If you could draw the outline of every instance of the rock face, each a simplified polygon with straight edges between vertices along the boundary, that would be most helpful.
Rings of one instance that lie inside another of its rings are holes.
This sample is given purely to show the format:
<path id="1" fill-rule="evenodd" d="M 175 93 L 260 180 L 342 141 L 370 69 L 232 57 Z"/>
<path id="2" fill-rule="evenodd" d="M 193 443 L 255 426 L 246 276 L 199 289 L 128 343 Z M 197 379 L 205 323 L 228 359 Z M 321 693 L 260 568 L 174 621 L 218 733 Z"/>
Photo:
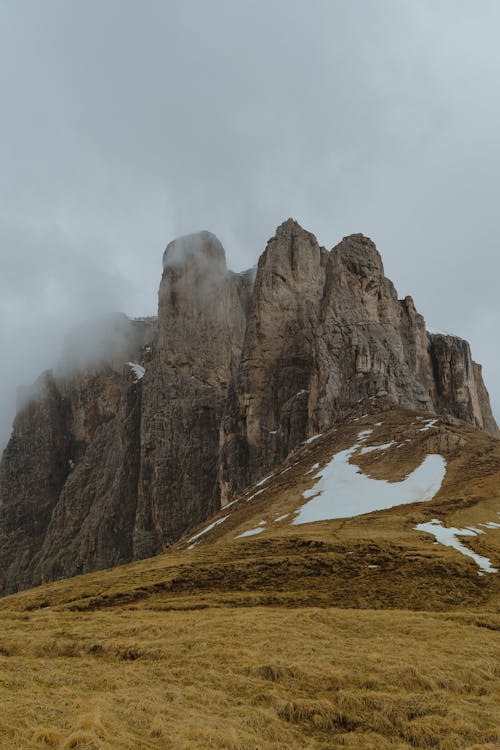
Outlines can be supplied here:
<path id="1" fill-rule="evenodd" d="M 175 240 L 165 249 L 157 319 L 130 320 L 118 315 L 77 331 L 68 340 L 59 369 L 43 374 L 32 389 L 23 389 L 11 438 L 0 465 L 0 592 L 9 592 L 45 581 L 110 566 L 158 553 L 229 501 L 233 495 L 280 463 L 301 441 L 340 420 L 362 399 L 369 410 L 371 399 L 436 413 L 450 414 L 498 436 L 479 366 L 473 362 L 467 342 L 455 337 L 429 334 L 410 297 L 400 301 L 391 282 L 384 275 L 382 262 L 373 242 L 359 234 L 346 238 L 329 252 L 292 219 L 280 226 L 260 259 L 257 270 L 236 274 L 227 270 L 224 250 L 216 237 L 206 231 Z"/>
<path id="2" fill-rule="evenodd" d="M 240 366 L 230 386 L 223 426 L 223 441 L 221 453 L 221 485 L 223 502 L 228 501 L 232 493 L 245 486 L 282 459 L 306 436 L 308 424 L 308 388 L 314 369 L 318 320 L 322 301 L 329 252 L 319 246 L 314 236 L 301 228 L 296 222 L 289 221 L 279 227 L 259 260 Z"/>
<path id="3" fill-rule="evenodd" d="M 479 366 L 471 361 L 469 345 L 460 339 L 427 334 L 424 319 L 417 313 L 411 296 L 399 301 L 393 284 L 385 277 L 381 258 L 372 242 L 361 234 L 346 237 L 329 253 L 318 245 L 315 238 L 289 219 L 277 231 L 259 262 L 240 368 L 230 387 L 223 427 L 223 442 L 221 452 L 221 488 L 224 501 L 268 471 L 309 435 L 324 431 L 348 412 L 359 400 L 383 397 L 388 401 L 409 408 L 454 415 L 494 434 L 498 434 Z"/>
<path id="4" fill-rule="evenodd" d="M 139 484 L 136 522 L 133 535 L 134 557 L 145 557 L 162 550 L 221 506 L 218 478 L 219 434 L 228 384 L 238 365 L 242 348 L 253 275 L 227 272 L 224 249 L 215 236 L 207 232 L 175 240 L 167 248 L 163 260 L 164 268 L 159 294 L 159 340 L 152 362 L 142 382 L 142 411 Z"/>
<path id="5" fill-rule="evenodd" d="M 0 590 L 11 591 L 58 577 L 109 566 L 132 558 L 131 538 L 137 494 L 140 414 L 140 387 L 127 361 L 147 360 L 156 337 L 156 319 L 133 321 L 118 315 L 79 330 L 67 343 L 59 371 L 44 373 L 31 389 L 21 389 L 20 402 L 11 437 L 0 466 Z M 72 355 L 76 335 L 81 336 L 82 344 L 76 366 Z M 94 359 L 90 357 L 92 346 Z"/>

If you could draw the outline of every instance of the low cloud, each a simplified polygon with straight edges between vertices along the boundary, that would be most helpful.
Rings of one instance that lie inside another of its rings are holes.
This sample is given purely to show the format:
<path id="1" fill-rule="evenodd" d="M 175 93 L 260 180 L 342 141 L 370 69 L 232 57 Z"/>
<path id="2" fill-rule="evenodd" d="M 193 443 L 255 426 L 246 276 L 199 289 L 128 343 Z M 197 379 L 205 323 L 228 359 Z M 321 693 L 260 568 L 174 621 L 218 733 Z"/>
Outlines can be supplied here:
<path id="1" fill-rule="evenodd" d="M 131 0 L 39 3 L 35 0 L 3 0 L 0 9 L 0 85 L 2 93 L 0 216 L 0 343 L 4 356 L 0 419 L 0 434 L 8 434 L 17 384 L 28 383 L 57 360 L 66 333 L 87 318 L 117 310 L 133 315 L 155 314 L 163 248 L 173 237 L 206 228 L 216 234 L 225 246 L 229 267 L 239 271 L 254 264 L 277 225 L 291 215 L 330 248 L 345 234 L 361 231 L 374 239 L 401 297 L 411 293 L 430 325 L 469 338 L 475 358 L 481 361 L 497 415 L 500 411 L 500 362 L 495 339 L 499 324 L 496 201 L 499 166 L 500 103 L 494 95 L 500 71 L 497 34 L 500 6 L 492 0 L 476 4 L 453 0 L 424 0 L 418 3 L 318 0 L 314 4 L 287 0 L 235 4 L 226 0 L 153 0 L 140 4 Z"/>

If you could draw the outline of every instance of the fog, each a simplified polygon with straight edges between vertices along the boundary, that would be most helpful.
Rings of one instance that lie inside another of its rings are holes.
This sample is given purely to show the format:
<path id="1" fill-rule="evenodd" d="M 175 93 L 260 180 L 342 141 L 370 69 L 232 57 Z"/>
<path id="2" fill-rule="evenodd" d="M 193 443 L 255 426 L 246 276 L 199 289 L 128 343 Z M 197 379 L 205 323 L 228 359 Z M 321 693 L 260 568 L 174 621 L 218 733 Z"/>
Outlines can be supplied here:
<path id="1" fill-rule="evenodd" d="M 3 0 L 0 6 L 0 84 L 2 111 L 0 122 L 0 342 L 3 355 L 0 401 L 0 443 L 9 433 L 17 385 L 31 382 L 40 371 L 56 363 L 67 330 L 93 316 L 118 310 L 132 316 L 155 314 L 163 249 L 173 237 L 203 228 L 215 233 L 225 246 L 229 266 L 237 271 L 254 264 L 277 225 L 291 215 L 329 248 L 348 233 L 360 231 L 374 239 L 401 297 L 410 293 L 431 327 L 459 334 L 471 342 L 474 357 L 481 362 L 497 416 L 500 412 L 500 363 L 496 335 L 499 323 L 497 202 L 499 165 L 500 100 L 496 94 L 500 70 L 500 6 L 496 1 L 424 0 L 312 0 L 255 0 L 251 3 L 216 0 L 45 0 Z"/>

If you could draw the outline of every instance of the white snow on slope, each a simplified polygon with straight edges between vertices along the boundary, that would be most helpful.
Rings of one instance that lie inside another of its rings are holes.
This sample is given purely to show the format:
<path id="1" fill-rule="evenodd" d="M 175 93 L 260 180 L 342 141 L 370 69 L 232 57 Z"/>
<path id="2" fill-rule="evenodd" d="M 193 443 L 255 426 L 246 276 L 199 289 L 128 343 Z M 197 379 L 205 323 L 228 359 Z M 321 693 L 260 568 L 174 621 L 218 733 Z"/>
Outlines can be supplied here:
<path id="1" fill-rule="evenodd" d="M 265 520 L 261 520 L 258 525 L 254 528 L 246 531 L 236 536 L 235 538 L 241 538 L 256 535 L 264 531 L 267 521 Z"/>
<path id="2" fill-rule="evenodd" d="M 370 429 L 362 430 L 358 435 L 358 437 L 357 442 L 355 446 L 353 446 L 353 452 L 359 447 L 360 443 L 361 443 L 373 433 L 373 429 L 368 428 Z"/>
<path id="3" fill-rule="evenodd" d="M 199 538 L 210 531 L 217 526 L 224 522 L 228 518 L 230 514 L 229 514 L 215 521 L 193 536 L 188 540 L 188 545 L 189 543 L 188 549 L 193 549 L 197 545 Z"/>
<path id="4" fill-rule="evenodd" d="M 237 497 L 239 498 L 236 498 L 230 502 L 226 503 L 225 507 L 224 505 L 223 508 L 224 510 L 230 507 L 235 504 L 241 500 L 241 497 Z"/>
<path id="5" fill-rule="evenodd" d="M 425 432 L 432 428 L 436 427 L 438 420 L 436 419 L 432 419 L 434 420 L 428 420 L 425 422 L 425 426 L 419 429 L 420 432 Z"/>
<path id="6" fill-rule="evenodd" d="M 307 474 L 311 473 L 319 468 L 320 464 L 319 463 L 315 463 L 306 473 Z"/>
<path id="7" fill-rule="evenodd" d="M 384 451 L 396 445 L 396 441 L 392 441 L 389 443 L 374 446 L 370 446 L 364 447 L 359 450 L 359 454 L 363 455 L 369 453 L 376 451 Z"/>
<path id="8" fill-rule="evenodd" d="M 274 474 L 270 474 L 259 481 L 253 486 L 258 487 L 259 487 L 266 483 L 273 475 Z"/>
<path id="9" fill-rule="evenodd" d="M 433 519 L 429 522 L 418 524 L 414 529 L 420 531 L 432 534 L 438 542 L 446 546 L 450 546 L 465 555 L 472 558 L 482 570 L 488 573 L 493 573 L 498 572 L 496 568 L 492 567 L 490 560 L 474 552 L 464 545 L 458 540 L 457 536 L 476 536 L 477 534 L 472 528 L 460 529 L 451 527 L 446 529 L 438 519 Z"/>
<path id="10" fill-rule="evenodd" d="M 285 519 L 291 514 L 288 513 L 286 513 L 274 519 L 275 524 L 276 523 L 280 522 Z"/>
<path id="11" fill-rule="evenodd" d="M 310 444 L 322 436 L 322 432 L 318 434 L 314 435 L 306 440 L 304 442 L 305 445 Z"/>
<path id="12" fill-rule="evenodd" d="M 349 459 L 358 449 L 362 441 L 370 434 L 372 430 L 366 430 L 358 434 L 358 442 L 352 447 L 333 456 L 330 462 L 313 477 L 318 480 L 311 489 L 304 491 L 303 497 L 310 500 L 300 508 L 296 517 L 292 523 L 296 525 L 313 522 L 351 517 L 404 504 L 431 500 L 440 488 L 446 472 L 446 461 L 440 454 L 427 455 L 421 465 L 401 482 L 391 482 L 371 478 L 361 473 L 358 467 L 350 463 Z"/>
<path id="13" fill-rule="evenodd" d="M 265 492 L 265 489 L 260 489 L 251 495 L 247 498 L 247 502 L 252 500 L 257 496 Z"/>
<path id="14" fill-rule="evenodd" d="M 130 362 L 127 363 L 133 372 L 135 376 L 135 381 L 133 382 L 137 382 L 144 377 L 145 372 L 145 368 L 140 365 L 136 363 Z"/>

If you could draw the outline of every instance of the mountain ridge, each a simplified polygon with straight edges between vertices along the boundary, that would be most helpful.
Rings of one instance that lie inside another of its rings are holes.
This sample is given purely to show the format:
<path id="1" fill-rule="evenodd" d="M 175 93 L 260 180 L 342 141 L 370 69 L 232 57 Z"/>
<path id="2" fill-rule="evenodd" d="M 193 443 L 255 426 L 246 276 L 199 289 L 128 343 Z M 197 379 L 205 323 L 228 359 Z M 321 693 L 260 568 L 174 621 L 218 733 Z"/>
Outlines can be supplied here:
<path id="1" fill-rule="evenodd" d="M 473 362 L 468 344 L 457 337 L 429 334 L 410 297 L 399 301 L 374 244 L 361 234 L 347 236 L 329 252 L 291 218 L 279 226 L 255 269 L 237 275 L 227 270 L 224 250 L 216 236 L 206 231 L 171 241 L 164 254 L 158 319 L 131 320 L 118 316 L 102 331 L 98 362 L 82 363 L 44 375 L 19 409 L 0 467 L 0 590 L 6 593 L 53 579 L 104 568 L 160 553 L 228 503 L 244 489 L 284 460 L 304 439 L 343 420 L 358 402 L 376 398 L 390 405 L 453 416 L 498 436 L 479 366 Z"/>

